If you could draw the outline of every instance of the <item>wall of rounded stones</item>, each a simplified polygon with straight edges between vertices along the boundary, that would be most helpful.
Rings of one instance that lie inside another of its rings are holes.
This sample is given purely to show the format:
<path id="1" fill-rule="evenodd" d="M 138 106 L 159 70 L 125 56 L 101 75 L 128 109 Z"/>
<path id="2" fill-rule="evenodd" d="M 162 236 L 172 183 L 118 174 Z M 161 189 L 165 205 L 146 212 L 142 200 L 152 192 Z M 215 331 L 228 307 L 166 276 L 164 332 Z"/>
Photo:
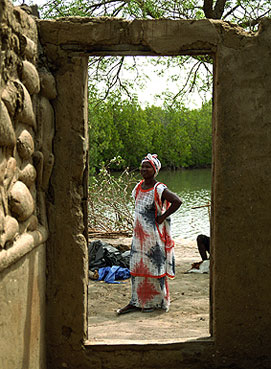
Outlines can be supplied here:
<path id="1" fill-rule="evenodd" d="M 36 23 L 34 18 L 24 10 L 18 7 L 14 7 L 8 2 L 4 2 L 1 11 L 1 31 L 0 47 L 1 57 L 0 70 L 1 74 L 0 85 L 0 258 L 1 251 L 8 250 L 16 243 L 17 247 L 21 236 L 26 233 L 39 231 L 43 228 L 47 230 L 47 224 L 45 202 L 45 194 L 47 190 L 54 161 L 52 150 L 52 141 L 54 133 L 54 112 L 50 101 L 57 96 L 54 78 L 45 65 L 41 65 L 39 55 L 41 49 L 39 44 Z"/>

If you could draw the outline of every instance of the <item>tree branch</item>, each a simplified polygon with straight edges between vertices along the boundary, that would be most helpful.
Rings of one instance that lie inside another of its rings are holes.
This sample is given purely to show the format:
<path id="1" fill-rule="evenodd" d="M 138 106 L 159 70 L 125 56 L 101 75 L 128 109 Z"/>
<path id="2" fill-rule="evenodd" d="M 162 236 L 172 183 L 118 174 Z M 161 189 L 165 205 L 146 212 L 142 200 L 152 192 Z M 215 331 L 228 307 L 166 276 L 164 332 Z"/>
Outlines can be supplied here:
<path id="1" fill-rule="evenodd" d="M 267 10 L 266 12 L 262 14 L 258 17 L 256 19 L 252 19 L 245 22 L 241 22 L 237 24 L 243 28 L 244 28 L 250 27 L 251 28 L 255 26 L 260 22 L 262 18 L 269 14 L 271 11 L 271 10 Z"/>
<path id="2" fill-rule="evenodd" d="M 150 9 L 150 7 L 146 1 L 145 4 L 143 0 L 136 0 L 136 2 L 140 8 L 144 17 L 147 15 L 148 15 L 152 18 L 157 18 L 157 14 Z"/>
<path id="3" fill-rule="evenodd" d="M 223 19 L 225 19 L 230 15 L 233 13 L 234 13 L 234 12 L 239 6 L 240 5 L 236 5 L 236 6 L 229 10 L 223 17 Z"/>
<path id="4" fill-rule="evenodd" d="M 201 63 L 199 60 L 198 62 L 194 64 L 190 70 L 186 80 L 183 86 L 178 92 L 178 93 L 174 95 L 173 99 L 172 99 L 173 101 L 176 100 L 177 97 L 181 95 L 187 86 L 189 82 L 190 78 L 192 74 L 193 72 L 194 74 L 194 69 Z M 194 76 L 193 80 L 195 78 Z"/>

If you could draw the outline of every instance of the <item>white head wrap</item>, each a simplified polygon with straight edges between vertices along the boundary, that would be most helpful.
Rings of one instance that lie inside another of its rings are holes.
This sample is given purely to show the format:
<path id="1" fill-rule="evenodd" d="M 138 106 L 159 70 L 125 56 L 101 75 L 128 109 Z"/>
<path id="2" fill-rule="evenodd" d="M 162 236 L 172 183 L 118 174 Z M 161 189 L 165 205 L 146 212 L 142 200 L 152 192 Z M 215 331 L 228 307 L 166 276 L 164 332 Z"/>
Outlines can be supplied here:
<path id="1" fill-rule="evenodd" d="M 146 161 L 149 162 L 152 166 L 155 172 L 154 176 L 157 176 L 158 173 L 161 168 L 161 164 L 158 158 L 157 159 L 157 154 L 152 154 L 148 153 L 146 157 L 143 159 L 141 164 Z"/>

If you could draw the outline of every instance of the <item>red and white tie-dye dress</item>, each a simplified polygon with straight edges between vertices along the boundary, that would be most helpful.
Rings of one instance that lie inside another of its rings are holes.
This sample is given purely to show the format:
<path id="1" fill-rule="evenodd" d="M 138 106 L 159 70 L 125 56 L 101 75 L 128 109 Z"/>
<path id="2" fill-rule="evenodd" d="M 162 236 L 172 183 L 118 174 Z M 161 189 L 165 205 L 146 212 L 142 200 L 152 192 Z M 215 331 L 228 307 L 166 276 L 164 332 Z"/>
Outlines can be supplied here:
<path id="1" fill-rule="evenodd" d="M 142 180 L 134 189 L 132 193 L 135 200 L 135 207 L 134 228 L 130 259 L 130 267 L 132 286 L 132 296 L 130 304 L 142 308 L 160 308 L 168 310 L 170 303 L 167 276 L 173 278 L 175 274 L 174 245 L 170 232 L 170 218 L 168 218 L 160 225 L 155 221 L 155 217 L 162 214 L 170 204 L 166 201 L 162 202 L 162 194 L 167 185 L 157 182 L 154 187 L 144 191 L 141 186 Z"/>

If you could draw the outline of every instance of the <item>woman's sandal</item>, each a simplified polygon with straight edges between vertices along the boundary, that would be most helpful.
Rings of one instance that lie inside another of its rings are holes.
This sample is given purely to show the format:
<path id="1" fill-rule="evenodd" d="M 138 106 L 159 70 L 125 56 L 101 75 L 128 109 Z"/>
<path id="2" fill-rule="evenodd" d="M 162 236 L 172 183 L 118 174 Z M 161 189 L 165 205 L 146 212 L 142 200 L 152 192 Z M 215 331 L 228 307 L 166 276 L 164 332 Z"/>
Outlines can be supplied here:
<path id="1" fill-rule="evenodd" d="M 142 308 L 141 312 L 142 311 L 144 313 L 149 313 L 154 311 L 154 308 Z"/>
<path id="2" fill-rule="evenodd" d="M 129 304 L 124 307 L 125 308 L 118 309 L 116 313 L 118 314 L 116 315 L 120 315 L 128 313 L 135 312 L 140 310 L 141 309 L 137 307 Z"/>

